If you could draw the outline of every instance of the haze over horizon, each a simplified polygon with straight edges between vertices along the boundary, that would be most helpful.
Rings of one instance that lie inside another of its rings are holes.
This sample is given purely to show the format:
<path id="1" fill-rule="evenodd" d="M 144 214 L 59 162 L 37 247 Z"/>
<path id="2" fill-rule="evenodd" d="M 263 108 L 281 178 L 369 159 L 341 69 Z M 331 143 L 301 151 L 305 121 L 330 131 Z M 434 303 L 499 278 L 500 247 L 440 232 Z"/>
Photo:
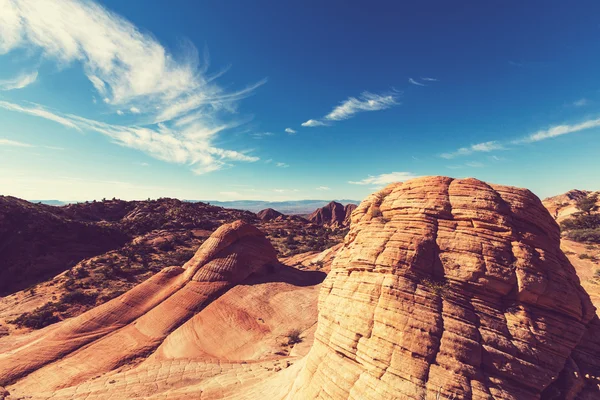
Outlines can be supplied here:
<path id="1" fill-rule="evenodd" d="M 253 2 L 209 1 L 190 3 L 138 2 L 59 0 L 0 0 L 0 194 L 30 199 L 89 200 L 105 198 L 140 199 L 163 197 L 228 201 L 235 200 L 360 199 L 386 184 L 426 175 L 470 176 L 490 182 L 528 188 L 542 199 L 572 189 L 599 190 L 600 76 L 598 2 L 584 1 L 577 8 L 566 3 L 518 2 L 457 4 L 439 1 L 415 4 L 381 2 L 365 11 L 357 2 Z"/>

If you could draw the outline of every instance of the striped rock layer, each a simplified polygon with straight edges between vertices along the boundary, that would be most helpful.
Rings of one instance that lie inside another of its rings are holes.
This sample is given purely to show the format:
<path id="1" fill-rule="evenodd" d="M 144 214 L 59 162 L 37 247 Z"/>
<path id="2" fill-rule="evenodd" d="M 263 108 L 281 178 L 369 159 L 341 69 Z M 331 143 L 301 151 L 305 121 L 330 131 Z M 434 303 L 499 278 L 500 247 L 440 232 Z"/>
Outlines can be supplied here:
<path id="1" fill-rule="evenodd" d="M 320 292 L 318 325 L 313 346 L 289 394 L 290 399 L 579 399 L 600 399 L 600 323 L 588 296 L 581 286 L 574 269 L 560 249 L 560 229 L 537 197 L 528 190 L 488 184 L 478 180 L 428 177 L 391 185 L 367 198 L 352 214 L 351 229 L 338 253 Z"/>

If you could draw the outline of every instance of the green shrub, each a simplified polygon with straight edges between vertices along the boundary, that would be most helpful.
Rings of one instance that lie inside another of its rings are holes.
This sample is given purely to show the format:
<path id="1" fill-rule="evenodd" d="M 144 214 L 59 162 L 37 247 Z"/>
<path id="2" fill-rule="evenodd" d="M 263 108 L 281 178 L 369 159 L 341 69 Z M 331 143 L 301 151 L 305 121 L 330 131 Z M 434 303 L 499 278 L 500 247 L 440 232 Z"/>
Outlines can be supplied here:
<path id="1" fill-rule="evenodd" d="M 40 329 L 47 326 L 59 321 L 59 319 L 51 310 L 43 309 L 37 309 L 30 313 L 25 313 L 21 315 L 13 320 L 8 322 L 18 325 L 20 327 L 27 327 L 33 329 Z"/>
<path id="2" fill-rule="evenodd" d="M 571 240 L 579 242 L 600 243 L 600 227 L 595 229 L 582 229 L 572 230 L 566 233 L 566 237 Z"/>
<path id="3" fill-rule="evenodd" d="M 594 194 L 595 195 L 583 197 L 580 199 L 576 201 L 576 206 L 580 211 L 589 215 L 592 212 L 597 210 L 598 208 L 596 204 L 598 197 Z"/>
<path id="4" fill-rule="evenodd" d="M 444 280 L 438 281 L 426 278 L 420 281 L 420 283 L 429 289 L 435 294 L 443 298 L 447 295 L 449 288 L 449 284 Z"/>
<path id="5" fill-rule="evenodd" d="M 91 293 L 87 293 L 80 290 L 74 290 L 76 291 L 69 292 L 62 295 L 59 302 L 61 303 L 72 304 L 95 305 L 98 294 L 93 292 Z"/>
<path id="6" fill-rule="evenodd" d="M 590 214 L 592 215 L 584 214 L 578 214 L 563 221 L 560 225 L 562 230 L 588 229 L 595 229 L 600 228 L 600 214 Z"/>

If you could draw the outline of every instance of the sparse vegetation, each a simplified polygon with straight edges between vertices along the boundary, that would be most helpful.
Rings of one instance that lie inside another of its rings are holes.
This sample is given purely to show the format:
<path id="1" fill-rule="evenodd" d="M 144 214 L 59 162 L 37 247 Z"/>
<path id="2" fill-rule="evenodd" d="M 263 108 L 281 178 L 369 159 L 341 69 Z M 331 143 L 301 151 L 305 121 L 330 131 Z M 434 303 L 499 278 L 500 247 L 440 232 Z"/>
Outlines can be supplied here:
<path id="1" fill-rule="evenodd" d="M 593 260 L 595 259 L 595 257 L 586 253 L 581 253 L 583 254 L 579 254 L 578 258 L 580 259 Z"/>
<path id="2" fill-rule="evenodd" d="M 448 283 L 444 280 L 436 280 L 425 278 L 419 282 L 433 292 L 435 294 L 443 298 L 446 296 L 450 287 Z"/>
<path id="3" fill-rule="evenodd" d="M 302 342 L 301 333 L 302 332 L 298 329 L 292 329 L 292 330 L 288 332 L 286 336 L 288 340 L 287 344 L 289 345 L 293 345 Z"/>
<path id="4" fill-rule="evenodd" d="M 593 212 L 599 210 L 596 204 L 597 200 L 597 196 L 592 196 L 584 197 L 577 201 L 576 205 L 580 212 L 565 220 L 560 224 L 563 231 L 566 232 L 566 237 L 571 240 L 586 243 L 600 243 L 600 214 L 594 214 Z"/>
<path id="5" fill-rule="evenodd" d="M 594 195 L 583 197 L 576 201 L 576 207 L 583 213 L 588 214 L 586 215 L 591 215 L 592 212 L 597 210 L 599 208 L 596 204 L 598 199 L 598 197 L 595 193 Z"/>

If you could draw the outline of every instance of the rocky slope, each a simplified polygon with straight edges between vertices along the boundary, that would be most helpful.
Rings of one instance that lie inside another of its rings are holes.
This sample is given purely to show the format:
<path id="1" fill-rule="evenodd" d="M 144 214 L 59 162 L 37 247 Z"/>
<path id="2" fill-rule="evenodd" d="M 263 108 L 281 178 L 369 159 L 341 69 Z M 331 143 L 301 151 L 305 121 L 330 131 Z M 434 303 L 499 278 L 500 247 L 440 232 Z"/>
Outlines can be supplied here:
<path id="1" fill-rule="evenodd" d="M 340 227 L 349 226 L 350 222 L 350 218 L 352 211 L 356 209 L 357 205 L 351 204 L 343 205 L 337 202 L 333 201 L 328 204 L 316 210 L 308 216 L 308 220 L 313 223 L 330 227 Z"/>
<path id="2" fill-rule="evenodd" d="M 579 199 L 590 196 L 594 194 L 600 196 L 600 192 L 595 192 L 580 190 L 571 190 L 563 194 L 547 198 L 541 201 L 555 219 L 559 222 L 577 212 L 576 203 Z M 600 207 L 600 198 L 597 203 Z"/>
<path id="3" fill-rule="evenodd" d="M 67 217 L 55 207 L 35 204 L 12 197 L 0 196 L 0 296 L 26 287 L 34 283 L 50 278 L 55 274 L 73 266 L 82 259 L 97 255 L 121 246 L 127 241 L 128 236 L 114 226 L 93 223 L 83 220 L 75 220 Z"/>
<path id="4" fill-rule="evenodd" d="M 222 224 L 240 219 L 255 223 L 256 217 L 253 213 L 210 206 L 203 203 L 187 203 L 172 199 L 163 199 L 151 201 L 129 201 L 113 200 L 89 203 L 82 203 L 59 207 L 31 203 L 14 197 L 0 196 L 0 296 L 14 292 L 43 281 L 74 266 L 82 260 L 120 248 L 137 237 L 157 230 L 170 231 L 200 229 L 213 231 Z"/>

